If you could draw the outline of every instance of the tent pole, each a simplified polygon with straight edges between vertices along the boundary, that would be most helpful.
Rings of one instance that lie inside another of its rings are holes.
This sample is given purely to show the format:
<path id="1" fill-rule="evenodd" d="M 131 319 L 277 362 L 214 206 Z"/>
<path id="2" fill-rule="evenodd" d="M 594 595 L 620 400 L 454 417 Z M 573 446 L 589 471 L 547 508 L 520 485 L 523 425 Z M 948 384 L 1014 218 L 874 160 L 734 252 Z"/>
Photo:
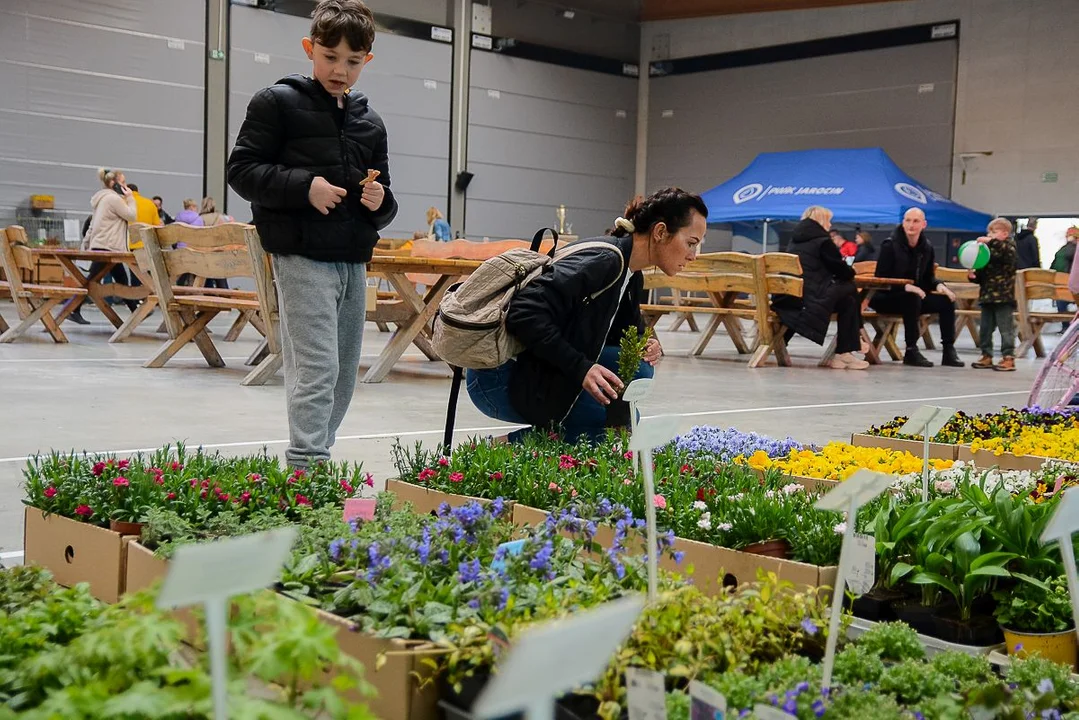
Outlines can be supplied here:
<path id="1" fill-rule="evenodd" d="M 762 254 L 767 253 L 767 237 L 769 221 L 766 217 L 763 224 L 762 245 Z"/>

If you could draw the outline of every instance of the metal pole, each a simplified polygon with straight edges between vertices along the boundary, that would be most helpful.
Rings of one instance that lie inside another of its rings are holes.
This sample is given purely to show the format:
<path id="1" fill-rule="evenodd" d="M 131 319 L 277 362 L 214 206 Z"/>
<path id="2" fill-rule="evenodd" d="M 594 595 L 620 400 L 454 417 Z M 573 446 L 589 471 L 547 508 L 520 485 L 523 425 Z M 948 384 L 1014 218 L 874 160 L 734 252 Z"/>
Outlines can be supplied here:
<path id="1" fill-rule="evenodd" d="M 637 122 L 636 154 L 635 195 L 647 195 L 647 164 L 650 97 L 650 83 L 651 33 L 642 27 L 638 63 Z"/>
<path id="2" fill-rule="evenodd" d="M 215 720 L 227 720 L 228 716 L 227 698 L 228 694 L 226 646 L 227 621 L 226 612 L 226 598 L 215 597 L 205 602 L 205 614 L 210 658 L 213 702 Z"/>
<path id="3" fill-rule="evenodd" d="M 924 448 L 923 463 L 923 502 L 928 501 L 929 473 L 929 462 L 930 442 L 928 434 L 928 423 L 923 429 Z"/>
<path id="4" fill-rule="evenodd" d="M 849 571 L 849 554 L 851 550 L 856 524 L 857 508 L 852 494 L 847 517 L 847 523 L 842 542 L 836 586 L 833 590 L 832 606 L 823 669 L 822 688 L 831 688 L 832 673 L 837 646 L 846 576 Z"/>
<path id="5" fill-rule="evenodd" d="M 762 254 L 767 253 L 768 228 L 769 224 L 769 220 L 766 218 L 763 225 L 762 244 Z"/>
<path id="6" fill-rule="evenodd" d="M 648 596 L 649 602 L 654 602 L 657 596 L 658 574 L 656 521 L 654 499 L 655 494 L 652 461 L 653 463 L 652 452 L 650 448 L 640 452 L 644 481 L 647 534 L 646 541 L 648 580 Z"/>

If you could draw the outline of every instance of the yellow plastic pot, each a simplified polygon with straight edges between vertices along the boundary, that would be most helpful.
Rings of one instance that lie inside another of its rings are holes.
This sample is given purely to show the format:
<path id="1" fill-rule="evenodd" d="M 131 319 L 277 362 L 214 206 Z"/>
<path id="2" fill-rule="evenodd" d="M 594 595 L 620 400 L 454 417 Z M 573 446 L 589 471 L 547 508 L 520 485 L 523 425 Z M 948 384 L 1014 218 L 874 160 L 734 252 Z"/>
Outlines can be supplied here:
<path id="1" fill-rule="evenodd" d="M 1075 668 L 1079 651 L 1079 644 L 1075 630 L 1071 629 L 1062 632 L 1048 633 L 1023 633 L 1003 628 L 1008 654 L 1021 658 L 1036 654 L 1040 655 L 1046 659 Z"/>

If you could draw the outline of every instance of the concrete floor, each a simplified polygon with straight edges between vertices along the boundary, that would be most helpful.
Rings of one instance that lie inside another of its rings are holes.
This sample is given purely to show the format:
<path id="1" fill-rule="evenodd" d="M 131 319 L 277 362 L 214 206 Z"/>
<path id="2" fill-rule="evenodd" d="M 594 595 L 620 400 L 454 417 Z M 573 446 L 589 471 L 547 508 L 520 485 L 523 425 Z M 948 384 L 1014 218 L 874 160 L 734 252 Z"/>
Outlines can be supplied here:
<path id="1" fill-rule="evenodd" d="M 152 370 L 141 367 L 163 339 L 152 332 L 161 317 L 156 313 L 130 341 L 116 346 L 106 343 L 111 328 L 96 310 L 85 313 L 91 326 L 63 325 L 71 343 L 57 346 L 42 331 L 0 348 L 0 558 L 22 549 L 21 477 L 27 456 L 52 449 L 127 452 L 150 450 L 177 440 L 239 454 L 268 447 L 271 453 L 283 454 L 288 436 L 281 378 L 264 387 L 243 388 L 239 383 L 246 372 L 242 363 L 257 343 L 258 335 L 249 327 L 236 343 L 220 343 L 230 320 L 211 325 L 228 368 L 208 369 L 195 347 L 190 345 L 164 369 Z M 725 336 L 717 336 L 701 359 L 685 357 L 698 336 L 687 330 L 664 332 L 671 320 L 660 322 L 660 337 L 668 353 L 657 374 L 655 392 L 643 409 L 645 414 L 682 414 L 682 425 L 712 424 L 818 443 L 844 438 L 871 425 L 930 402 L 976 412 L 1024 404 L 1040 361 L 1027 357 L 1012 374 L 942 368 L 912 369 L 893 362 L 863 372 L 817 369 L 820 348 L 798 337 L 792 345 L 795 367 L 748 370 Z M 428 361 L 413 348 L 381 385 L 359 385 L 334 450 L 336 459 L 359 460 L 381 482 L 394 474 L 389 451 L 395 436 L 409 442 L 437 443 L 441 436 L 450 376 L 446 366 Z M 458 415 L 458 436 L 494 434 L 499 424 L 479 414 L 464 396 Z M 390 337 L 367 325 L 364 364 L 371 363 Z M 978 356 L 968 335 L 958 345 L 967 364 Z M 10 323 L 16 316 L 12 304 L 0 301 L 0 312 Z"/>

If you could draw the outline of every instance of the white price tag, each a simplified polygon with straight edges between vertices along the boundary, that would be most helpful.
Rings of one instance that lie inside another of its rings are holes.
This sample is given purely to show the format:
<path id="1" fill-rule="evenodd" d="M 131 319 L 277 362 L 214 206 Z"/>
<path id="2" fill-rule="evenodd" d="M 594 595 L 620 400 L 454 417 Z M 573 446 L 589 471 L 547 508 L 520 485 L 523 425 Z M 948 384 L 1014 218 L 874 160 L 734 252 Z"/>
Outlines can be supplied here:
<path id="1" fill-rule="evenodd" d="M 790 720 L 792 716 L 787 714 L 778 708 L 762 704 L 756 704 L 753 709 L 753 715 L 759 720 Z"/>
<path id="2" fill-rule="evenodd" d="M 847 562 L 846 583 L 851 592 L 856 595 L 863 595 L 869 592 L 875 583 L 875 540 L 873 536 L 858 533 L 854 533 Z"/>
<path id="3" fill-rule="evenodd" d="M 668 415 L 670 416 L 657 416 L 641 420 L 637 427 L 630 437 L 630 449 L 636 451 L 651 450 L 666 444 L 677 435 L 677 431 L 680 421 L 680 416 Z"/>
<path id="4" fill-rule="evenodd" d="M 713 688 L 695 680 L 690 682 L 689 689 L 691 700 L 690 719 L 695 720 L 725 720 L 727 709 L 727 702 L 725 696 Z"/>
<path id="5" fill-rule="evenodd" d="M 641 378 L 633 381 L 625 388 L 622 399 L 628 402 L 639 401 L 645 399 L 651 394 L 653 387 L 653 380 L 648 378 Z"/>
<path id="6" fill-rule="evenodd" d="M 666 720 L 666 693 L 664 675 L 658 672 L 637 668 L 627 668 L 626 673 L 626 678 L 628 713 L 629 720 Z"/>
<path id="7" fill-rule="evenodd" d="M 908 420 L 900 429 L 901 434 L 914 437 L 922 437 L 927 436 L 932 440 L 955 414 L 956 410 L 951 408 L 932 406 L 921 406 Z"/>

